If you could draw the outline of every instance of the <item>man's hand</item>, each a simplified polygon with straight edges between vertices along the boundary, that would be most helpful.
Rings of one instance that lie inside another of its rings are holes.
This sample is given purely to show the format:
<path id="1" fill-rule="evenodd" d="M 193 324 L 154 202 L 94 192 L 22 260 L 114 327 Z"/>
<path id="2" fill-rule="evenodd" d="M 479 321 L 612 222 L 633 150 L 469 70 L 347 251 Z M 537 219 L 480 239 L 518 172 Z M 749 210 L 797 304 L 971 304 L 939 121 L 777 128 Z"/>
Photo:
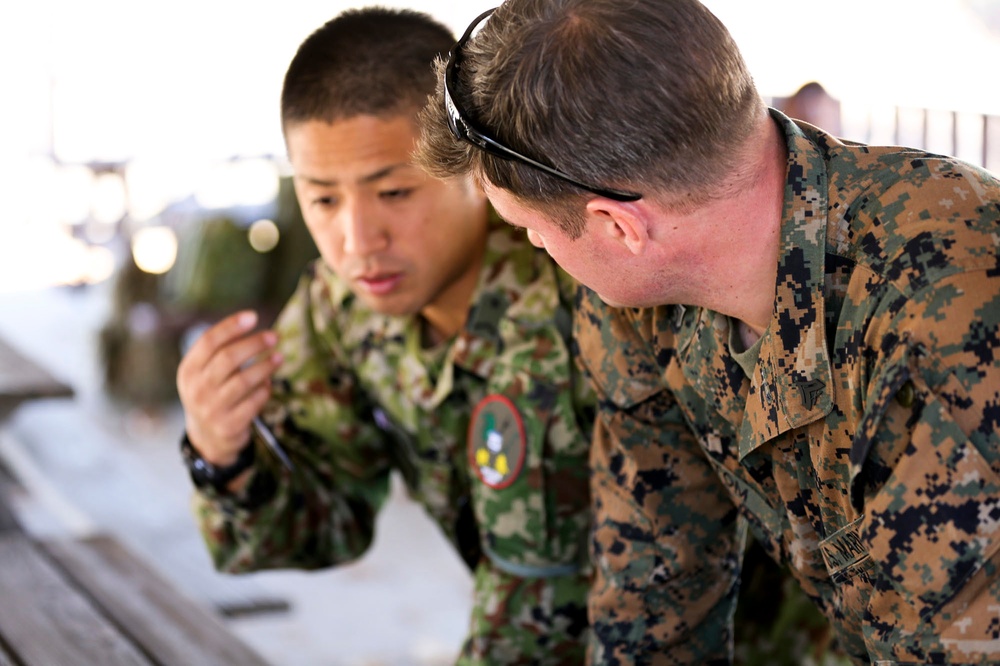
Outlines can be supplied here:
<path id="1" fill-rule="evenodd" d="M 233 463 L 250 438 L 251 422 L 263 407 L 270 395 L 270 378 L 283 359 L 273 350 L 278 338 L 273 331 L 251 332 L 258 320 L 255 312 L 247 310 L 230 316 L 208 329 L 187 351 L 178 368 L 177 387 L 185 413 L 185 424 L 188 437 L 203 458 L 214 465 L 223 466 Z"/>

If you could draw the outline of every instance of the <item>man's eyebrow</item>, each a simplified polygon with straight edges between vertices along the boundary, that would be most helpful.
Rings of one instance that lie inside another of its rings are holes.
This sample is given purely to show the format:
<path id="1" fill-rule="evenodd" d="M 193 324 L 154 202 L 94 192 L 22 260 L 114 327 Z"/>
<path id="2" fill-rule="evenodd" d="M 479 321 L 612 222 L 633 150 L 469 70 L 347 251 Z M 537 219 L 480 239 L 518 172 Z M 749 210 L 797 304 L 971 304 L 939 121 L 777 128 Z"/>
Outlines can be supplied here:
<path id="1" fill-rule="evenodd" d="M 413 166 L 410 162 L 401 162 L 395 164 L 389 165 L 374 172 L 361 177 L 358 182 L 366 184 L 379 180 L 389 175 L 396 170 Z M 328 180 L 320 178 L 308 176 L 302 176 L 301 180 L 313 185 L 324 187 L 332 187 L 338 185 L 338 181 Z"/>

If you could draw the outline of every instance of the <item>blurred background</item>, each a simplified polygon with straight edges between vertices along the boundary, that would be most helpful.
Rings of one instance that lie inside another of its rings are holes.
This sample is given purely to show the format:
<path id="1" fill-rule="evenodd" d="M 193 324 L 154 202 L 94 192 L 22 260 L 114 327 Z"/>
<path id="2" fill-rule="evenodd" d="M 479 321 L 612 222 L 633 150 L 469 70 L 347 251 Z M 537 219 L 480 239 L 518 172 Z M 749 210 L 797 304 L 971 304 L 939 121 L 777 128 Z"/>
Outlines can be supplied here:
<path id="1" fill-rule="evenodd" d="M 234 579 L 213 574 L 187 511 L 189 485 L 175 449 L 183 424 L 174 389 L 174 372 L 186 340 L 223 314 L 248 305 L 272 316 L 292 289 L 301 266 L 315 255 L 290 187 L 279 124 L 278 101 L 283 73 L 301 39 L 352 2 L 301 0 L 279 3 L 180 0 L 157 4 L 120 0 L 36 0 L 0 8 L 0 322 L 0 337 L 74 388 L 74 398 L 26 403 L 0 423 L 0 462 L 29 491 L 18 501 L 24 520 L 37 532 L 113 531 L 148 558 L 179 586 L 225 613 L 236 630 L 278 664 L 448 664 L 465 630 L 471 584 L 461 564 L 415 507 L 397 493 L 382 519 L 374 550 L 363 561 L 332 573 L 271 572 Z M 995 83 L 1000 54 L 1000 0 L 705 0 L 739 42 L 764 96 L 793 115 L 827 113 L 816 123 L 859 142 L 901 144 L 949 153 L 1000 174 L 1000 96 Z M 408 0 L 385 5 L 428 11 L 459 33 L 491 1 Z M 818 106 L 793 95 L 809 81 L 822 84 Z"/>

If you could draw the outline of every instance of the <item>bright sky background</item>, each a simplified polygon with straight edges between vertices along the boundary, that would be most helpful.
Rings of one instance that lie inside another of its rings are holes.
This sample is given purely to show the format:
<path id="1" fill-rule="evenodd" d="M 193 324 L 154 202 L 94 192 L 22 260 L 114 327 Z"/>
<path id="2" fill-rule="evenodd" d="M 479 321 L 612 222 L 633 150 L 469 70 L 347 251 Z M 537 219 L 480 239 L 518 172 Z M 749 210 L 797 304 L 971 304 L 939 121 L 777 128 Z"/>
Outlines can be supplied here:
<path id="1" fill-rule="evenodd" d="M 300 41 L 329 18 L 356 3 L 340 0 L 290 0 L 281 3 L 226 0 L 175 0 L 155 3 L 137 0 L 32 0 L 2 5 L 0 19 L 0 198 L 6 207 L 0 223 L 0 290 L 25 277 L 34 261 L 20 246 L 30 242 L 59 257 L 44 229 L 78 217 L 82 199 L 79 177 L 51 177 L 52 166 L 38 159 L 52 148 L 63 162 L 140 160 L 194 179 L 204 163 L 236 156 L 284 155 L 278 116 L 278 101 L 283 73 Z M 742 50 L 764 96 L 787 96 L 808 80 L 818 80 L 844 102 L 967 110 L 1000 115 L 996 68 L 1000 60 L 1000 0 L 703 0 L 729 27 Z M 431 13 L 460 34 L 470 20 L 497 0 L 385 0 L 388 6 L 405 6 Z M 992 33 L 983 17 L 992 16 Z"/>
<path id="2" fill-rule="evenodd" d="M 68 162 L 94 158 L 111 160 L 146 155 L 203 155 L 264 154 L 283 151 L 278 123 L 278 100 L 283 72 L 299 44 L 313 29 L 355 3 L 342 1 L 290 0 L 286 2 L 250 2 L 227 0 L 174 0 L 162 3 L 121 0 L 33 0 L 0 10 L 0 92 L 0 145 L 8 143 L 18 152 L 44 149 L 49 142 L 50 89 L 56 153 Z M 457 30 L 489 2 L 475 1 L 406 0 L 402 5 L 429 12 Z"/>
<path id="3" fill-rule="evenodd" d="M 0 144 L 6 157 L 42 150 L 48 146 L 50 108 L 54 123 L 53 141 L 60 156 L 67 160 L 115 159 L 154 154 L 193 155 L 267 154 L 282 151 L 276 110 L 282 74 L 298 43 L 317 26 L 354 2 L 337 1 L 239 2 L 231 0 L 176 0 L 164 4 L 130 0 L 34 0 L 5 6 L 0 12 Z M 817 79 L 840 98 L 1000 113 L 1000 92 L 996 87 L 996 67 L 1000 60 L 1000 34 L 991 33 L 969 5 L 1000 5 L 987 0 L 706 0 L 706 4 L 727 24 L 743 51 L 764 94 L 787 95 L 807 80 Z M 458 32 L 480 11 L 493 5 L 493 0 L 403 0 L 396 4 L 430 12 Z"/>

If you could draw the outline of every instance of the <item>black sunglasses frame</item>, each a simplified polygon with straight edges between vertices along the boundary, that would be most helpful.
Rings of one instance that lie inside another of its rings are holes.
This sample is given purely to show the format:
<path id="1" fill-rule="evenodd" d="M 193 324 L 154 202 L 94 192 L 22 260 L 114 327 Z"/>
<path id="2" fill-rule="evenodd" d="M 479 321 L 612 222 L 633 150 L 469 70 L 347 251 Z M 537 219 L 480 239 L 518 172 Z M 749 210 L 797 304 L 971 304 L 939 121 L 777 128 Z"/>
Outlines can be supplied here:
<path id="1" fill-rule="evenodd" d="M 470 123 L 455 102 L 451 91 L 456 88 L 457 74 L 461 61 L 461 52 L 477 26 L 498 8 L 493 8 L 484 12 L 474 19 L 452 50 L 446 66 L 444 80 L 444 102 L 450 130 L 457 140 L 464 140 L 480 149 L 497 157 L 520 162 L 571 184 L 579 188 L 616 201 L 629 202 L 641 199 L 642 194 L 588 185 L 559 170 L 524 155 L 504 145 Z"/>

